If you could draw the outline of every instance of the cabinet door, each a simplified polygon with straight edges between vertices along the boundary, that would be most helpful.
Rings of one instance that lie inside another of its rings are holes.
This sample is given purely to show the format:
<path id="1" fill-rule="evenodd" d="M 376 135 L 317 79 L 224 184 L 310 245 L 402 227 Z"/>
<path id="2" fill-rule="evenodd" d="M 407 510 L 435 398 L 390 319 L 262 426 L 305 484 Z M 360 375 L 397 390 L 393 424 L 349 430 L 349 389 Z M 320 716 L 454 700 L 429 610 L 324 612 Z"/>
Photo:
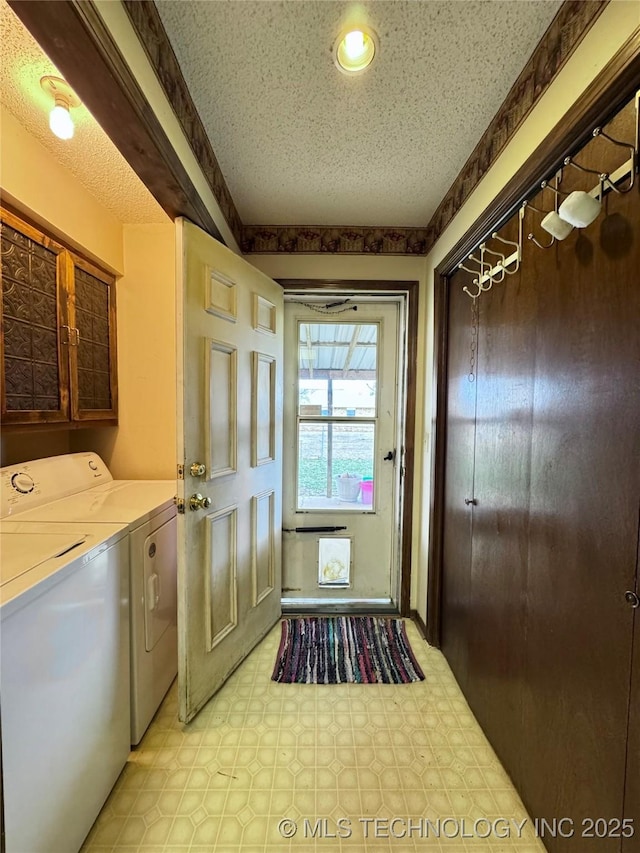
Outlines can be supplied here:
<path id="1" fill-rule="evenodd" d="M 69 262 L 73 289 L 70 305 L 71 344 L 69 348 L 70 362 L 71 413 L 73 421 L 115 421 L 117 413 L 116 333 L 115 322 L 115 291 L 114 280 L 101 271 L 74 255 L 70 255 Z"/>
<path id="2" fill-rule="evenodd" d="M 63 291 L 64 250 L 61 246 L 6 211 L 2 211 L 1 248 L 2 304 L 2 330 L 0 350 L 2 383 L 1 396 L 2 422 L 4 426 L 22 424 L 42 424 L 69 421 L 67 337 L 66 296 Z"/>

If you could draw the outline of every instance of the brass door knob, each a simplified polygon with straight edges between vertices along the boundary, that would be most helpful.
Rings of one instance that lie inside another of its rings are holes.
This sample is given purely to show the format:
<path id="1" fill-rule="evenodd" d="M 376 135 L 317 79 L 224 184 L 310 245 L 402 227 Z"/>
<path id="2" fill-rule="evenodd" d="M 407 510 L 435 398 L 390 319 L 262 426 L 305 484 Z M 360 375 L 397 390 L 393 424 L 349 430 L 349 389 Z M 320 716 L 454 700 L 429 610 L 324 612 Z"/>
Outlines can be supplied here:
<path id="1" fill-rule="evenodd" d="M 201 493 L 196 493 L 189 498 L 189 506 L 192 511 L 196 511 L 200 509 L 205 509 L 211 506 L 211 498 L 207 496 L 203 496 Z"/>
<path id="2" fill-rule="evenodd" d="M 206 468 L 204 464 L 195 462 L 190 466 L 189 470 L 192 477 L 199 477 L 205 475 Z"/>

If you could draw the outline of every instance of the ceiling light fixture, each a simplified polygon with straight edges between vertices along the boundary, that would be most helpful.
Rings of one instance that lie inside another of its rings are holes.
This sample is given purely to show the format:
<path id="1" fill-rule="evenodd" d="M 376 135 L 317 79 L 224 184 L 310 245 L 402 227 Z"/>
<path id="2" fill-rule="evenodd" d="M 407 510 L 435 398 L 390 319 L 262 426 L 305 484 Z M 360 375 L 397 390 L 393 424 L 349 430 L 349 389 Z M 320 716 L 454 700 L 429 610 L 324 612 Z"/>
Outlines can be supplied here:
<path id="1" fill-rule="evenodd" d="M 80 106 L 81 102 L 68 83 L 59 77 L 49 75 L 41 78 L 40 83 L 42 87 L 54 100 L 54 106 L 50 113 L 49 125 L 52 132 L 62 140 L 67 140 L 72 138 L 74 134 L 74 125 L 69 109 Z"/>
<path id="2" fill-rule="evenodd" d="M 358 74 L 365 70 L 371 63 L 378 50 L 379 44 L 377 34 L 367 26 L 351 26 L 346 30 L 342 30 L 333 47 L 334 62 L 340 71 L 347 74 Z"/>

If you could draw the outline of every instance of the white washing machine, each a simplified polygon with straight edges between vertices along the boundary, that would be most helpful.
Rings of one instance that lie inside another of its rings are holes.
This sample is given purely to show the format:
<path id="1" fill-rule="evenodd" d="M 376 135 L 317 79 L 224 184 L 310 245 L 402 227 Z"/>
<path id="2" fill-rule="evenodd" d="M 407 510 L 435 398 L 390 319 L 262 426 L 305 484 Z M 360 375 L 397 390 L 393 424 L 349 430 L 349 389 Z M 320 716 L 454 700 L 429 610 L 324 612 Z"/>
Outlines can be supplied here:
<path id="1" fill-rule="evenodd" d="M 0 469 L 0 473 L 7 482 L 13 481 L 13 488 L 5 503 L 3 494 L 2 514 L 26 523 L 56 522 L 60 523 L 125 524 L 128 532 L 131 587 L 130 595 L 131 663 L 131 744 L 138 744 L 177 673 L 177 558 L 175 492 L 175 481 L 158 481 L 114 480 L 101 458 L 95 453 L 87 452 L 48 458 Z"/>
<path id="2" fill-rule="evenodd" d="M 126 525 L 30 523 L 0 519 L 0 699 L 4 849 L 8 853 L 77 853 L 128 758 L 130 747 L 129 569 Z"/>

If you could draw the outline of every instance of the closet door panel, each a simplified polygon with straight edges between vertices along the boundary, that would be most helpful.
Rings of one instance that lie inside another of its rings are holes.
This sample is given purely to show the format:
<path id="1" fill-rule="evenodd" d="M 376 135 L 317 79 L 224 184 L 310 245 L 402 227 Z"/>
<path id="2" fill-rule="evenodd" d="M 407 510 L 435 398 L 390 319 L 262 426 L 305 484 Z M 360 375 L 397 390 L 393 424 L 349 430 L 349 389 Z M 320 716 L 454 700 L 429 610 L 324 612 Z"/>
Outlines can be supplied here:
<path id="1" fill-rule="evenodd" d="M 632 837 L 623 842 L 623 853 L 640 853 L 640 610 L 636 610 L 634 616 L 634 639 L 633 662 L 629 724 L 629 736 L 627 756 L 627 766 L 624 814 L 625 818 L 632 820 L 635 831 Z"/>
<path id="2" fill-rule="evenodd" d="M 480 298 L 479 366 L 478 370 L 474 492 L 478 504 L 474 507 L 471 580 L 472 600 L 469 617 L 469 665 L 468 700 L 496 752 L 516 784 L 520 782 L 520 757 L 524 746 L 521 735 L 526 629 L 526 604 L 531 438 L 533 410 L 533 371 L 535 352 L 535 290 L 525 275 L 518 273 L 497 284 Z M 516 218 L 501 233 L 513 239 L 518 235 Z"/>
<path id="3" fill-rule="evenodd" d="M 467 625 L 470 606 L 470 578 L 472 505 L 464 503 L 473 497 L 473 468 L 475 427 L 476 367 L 473 367 L 473 381 L 470 382 L 472 329 L 472 300 L 461 291 L 463 286 L 470 283 L 471 276 L 464 272 L 459 272 L 451 279 L 448 326 L 448 384 L 445 494 L 443 552 L 442 649 L 462 689 L 466 691 L 468 647 Z"/>
<path id="4" fill-rule="evenodd" d="M 640 421 L 640 338 L 638 331 L 640 299 L 636 270 L 640 269 L 638 195 L 607 197 L 607 213 L 588 229 L 572 233 L 559 247 L 535 254 L 531 268 L 538 283 L 537 335 L 532 446 L 526 676 L 527 680 L 524 706 L 523 797 L 534 817 L 572 817 L 578 827 L 586 817 L 619 818 L 622 812 L 633 612 L 623 597 L 634 581 L 640 471 L 638 428 Z M 571 841 L 545 839 L 549 851 L 619 852 L 620 838 L 588 839 L 577 833 Z M 579 158 L 589 166 L 588 155 Z"/>

